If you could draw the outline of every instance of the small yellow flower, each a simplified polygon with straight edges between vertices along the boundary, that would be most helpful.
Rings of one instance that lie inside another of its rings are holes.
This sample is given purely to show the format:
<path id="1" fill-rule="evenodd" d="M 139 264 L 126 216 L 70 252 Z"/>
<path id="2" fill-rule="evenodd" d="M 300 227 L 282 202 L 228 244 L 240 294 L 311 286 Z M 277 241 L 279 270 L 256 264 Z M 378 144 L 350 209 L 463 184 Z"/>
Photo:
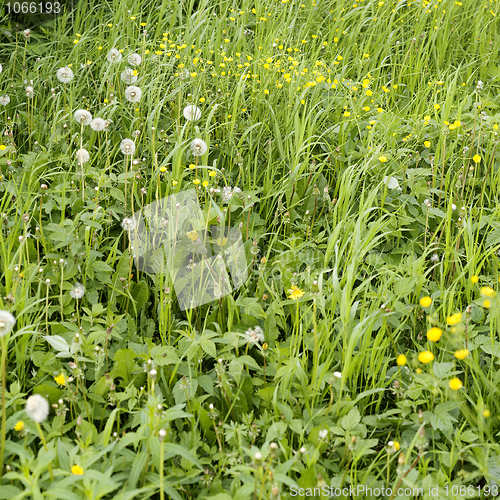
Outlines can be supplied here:
<path id="1" fill-rule="evenodd" d="M 459 323 L 461 321 L 462 315 L 461 313 L 456 313 L 446 318 L 446 321 L 448 325 L 455 325 Z"/>
<path id="2" fill-rule="evenodd" d="M 475 284 L 476 283 L 479 281 L 479 277 L 477 275 L 473 275 L 473 277 L 472 275 L 470 279 L 471 281 L 471 282 Z"/>
<path id="3" fill-rule="evenodd" d="M 490 410 L 486 409 L 484 410 L 483 411 L 483 417 L 486 418 L 490 417 L 491 413 Z"/>
<path id="4" fill-rule="evenodd" d="M 460 379 L 456 377 L 454 378 L 453 378 L 449 381 L 449 385 L 450 389 L 454 390 L 458 390 L 462 388 L 463 386 L 463 385 Z"/>
<path id="5" fill-rule="evenodd" d="M 160 172 L 164 173 L 165 171 L 166 173 L 167 169 L 165 166 L 161 166 L 163 167 L 160 167 Z"/>
<path id="6" fill-rule="evenodd" d="M 425 296 L 420 299 L 420 305 L 423 307 L 428 307 L 432 304 L 432 300 L 431 297 L 427 296 Z"/>
<path id="7" fill-rule="evenodd" d="M 424 146 L 427 148 L 429 148 L 431 145 L 430 141 L 424 141 Z"/>
<path id="8" fill-rule="evenodd" d="M 205 182 L 204 180 L 202 184 L 205 188 L 208 187 L 209 184 L 208 181 L 205 180 Z"/>
<path id="9" fill-rule="evenodd" d="M 473 160 L 476 164 L 480 163 L 481 159 L 481 156 L 477 154 L 475 156 L 474 154 Z"/>
<path id="10" fill-rule="evenodd" d="M 215 171 L 210 171 L 209 174 L 210 177 L 215 177 L 217 174 L 217 172 Z"/>
<path id="11" fill-rule="evenodd" d="M 112 23 L 109 23 L 108 26 L 109 27 L 111 28 L 113 25 Z"/>
<path id="12" fill-rule="evenodd" d="M 287 290 L 287 292 L 289 295 L 289 299 L 296 300 L 302 297 L 305 293 L 302 289 L 299 289 L 296 285 L 292 285 L 291 289 Z"/>
<path id="13" fill-rule="evenodd" d="M 199 100 L 199 102 L 203 103 L 203 101 L 204 103 L 206 99 L 205 98 L 205 97 L 200 97 Z"/>
<path id="14" fill-rule="evenodd" d="M 196 168 L 196 165 L 195 164 L 191 164 L 187 167 L 190 169 L 192 169 Z"/>
<path id="15" fill-rule="evenodd" d="M 485 300 L 483 303 L 483 307 L 488 308 L 492 305 L 491 304 L 489 300 Z"/>
<path id="16" fill-rule="evenodd" d="M 371 96 L 373 95 L 373 91 L 369 90 L 367 90 L 365 94 L 367 96 Z"/>
<path id="17" fill-rule="evenodd" d="M 173 187 L 174 185 L 175 187 L 178 183 L 178 181 L 174 180 L 172 182 Z"/>
<path id="18" fill-rule="evenodd" d="M 378 159 L 381 163 L 383 163 L 387 161 L 387 158 L 386 157 L 382 155 L 383 156 L 379 156 Z"/>
<path id="19" fill-rule="evenodd" d="M 77 465 L 73 465 L 75 466 L 72 466 L 71 471 L 73 475 L 83 475 L 84 473 L 84 472 L 83 468 Z"/>
<path id="20" fill-rule="evenodd" d="M 195 179 L 194 181 L 193 179 L 193 183 L 196 185 L 200 184 L 201 181 L 199 179 Z"/>
<path id="21" fill-rule="evenodd" d="M 491 297 L 495 295 L 495 292 L 491 287 L 487 286 L 486 287 L 482 287 L 480 291 L 481 295 Z"/>
<path id="22" fill-rule="evenodd" d="M 55 382 L 59 385 L 64 386 L 66 385 L 66 380 L 64 374 L 61 373 L 61 374 L 55 377 L 54 378 Z"/>
<path id="23" fill-rule="evenodd" d="M 421 351 L 418 356 L 418 360 L 423 363 L 426 364 L 434 360 L 434 355 L 429 351 Z"/>
<path id="24" fill-rule="evenodd" d="M 443 333 L 441 329 L 436 327 L 434 327 L 429 330 L 428 329 L 427 336 L 428 340 L 435 342 L 439 341 Z"/>
<path id="25" fill-rule="evenodd" d="M 439 104 L 435 104 L 434 107 L 434 109 L 439 110 L 441 106 Z"/>
<path id="26" fill-rule="evenodd" d="M 400 366 L 405 366 L 407 363 L 407 359 L 405 355 L 403 354 L 401 354 L 397 356 L 396 361 L 397 365 Z"/>
<path id="27" fill-rule="evenodd" d="M 0 150 L 4 151 L 6 148 L 6 146 L 4 145 L 0 145 Z"/>
<path id="28" fill-rule="evenodd" d="M 25 429 L 25 425 L 23 421 L 19 421 L 15 424 L 14 429 L 14 430 L 19 432 Z"/>
<path id="29" fill-rule="evenodd" d="M 199 235 L 197 231 L 195 230 L 194 230 L 187 233 L 186 233 L 188 237 L 191 241 L 196 241 L 198 239 Z"/>
<path id="30" fill-rule="evenodd" d="M 466 358 L 469 354 L 469 350 L 467 349 L 463 349 L 455 351 L 454 355 L 457 359 L 462 360 Z"/>
<path id="31" fill-rule="evenodd" d="M 351 113 L 347 111 L 346 111 L 342 114 L 346 117 L 349 117 Z"/>

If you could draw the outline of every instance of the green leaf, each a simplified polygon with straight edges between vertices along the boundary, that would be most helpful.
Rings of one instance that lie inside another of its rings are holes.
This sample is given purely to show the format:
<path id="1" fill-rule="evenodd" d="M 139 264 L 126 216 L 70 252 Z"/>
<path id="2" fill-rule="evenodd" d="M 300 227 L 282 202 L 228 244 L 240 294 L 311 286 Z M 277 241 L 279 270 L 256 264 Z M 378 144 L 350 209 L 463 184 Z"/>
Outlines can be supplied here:
<path id="1" fill-rule="evenodd" d="M 58 335 L 53 335 L 55 336 L 43 336 L 44 340 L 45 340 L 56 350 L 60 352 L 65 352 L 69 353 L 70 352 L 70 348 L 68 344 L 64 338 Z"/>
<path id="2" fill-rule="evenodd" d="M 110 375 L 112 378 L 121 377 L 126 384 L 130 379 L 134 370 L 138 368 L 135 362 L 136 354 L 130 349 L 121 349 L 116 352 L 114 359 L 114 365 Z"/>
<path id="3" fill-rule="evenodd" d="M 188 450 L 184 447 L 180 445 L 172 443 L 164 443 L 165 460 L 172 457 L 179 455 L 192 463 L 201 470 L 204 470 L 204 468 L 194 455 Z"/>
<path id="4" fill-rule="evenodd" d="M 152 359 L 157 366 L 163 366 L 171 364 L 176 364 L 179 360 L 174 347 L 168 346 L 157 346 L 152 349 L 150 354 Z"/>
<path id="5" fill-rule="evenodd" d="M 352 409 L 342 418 L 341 423 L 342 428 L 347 432 L 352 430 L 360 423 L 361 419 L 359 411 L 357 407 Z"/>
<path id="6" fill-rule="evenodd" d="M 239 297 L 236 302 L 236 305 L 242 307 L 244 311 L 244 313 L 250 316 L 257 318 L 261 317 L 262 318 L 267 317 L 262 307 L 259 303 L 259 298 L 247 298 Z"/>

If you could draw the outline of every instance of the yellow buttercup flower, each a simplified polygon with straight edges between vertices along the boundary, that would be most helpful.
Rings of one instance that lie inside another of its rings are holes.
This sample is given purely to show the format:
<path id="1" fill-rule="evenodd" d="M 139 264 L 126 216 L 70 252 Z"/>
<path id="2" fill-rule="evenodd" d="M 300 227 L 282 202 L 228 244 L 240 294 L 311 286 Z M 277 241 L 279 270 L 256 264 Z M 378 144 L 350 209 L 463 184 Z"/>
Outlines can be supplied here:
<path id="1" fill-rule="evenodd" d="M 420 305 L 423 307 L 428 307 L 432 304 L 432 300 L 431 297 L 427 296 L 425 296 L 420 299 Z"/>
<path id="2" fill-rule="evenodd" d="M 443 333 L 441 329 L 436 327 L 434 327 L 429 330 L 428 329 L 427 336 L 428 340 L 435 342 L 439 341 Z"/>
<path id="3" fill-rule="evenodd" d="M 186 233 L 188 237 L 191 241 L 196 241 L 199 236 L 198 232 L 195 230 Z"/>
<path id="4" fill-rule="evenodd" d="M 73 465 L 75 466 L 72 466 L 71 471 L 73 475 L 83 475 L 84 473 L 84 472 L 83 468 L 77 465 Z"/>
<path id="5" fill-rule="evenodd" d="M 421 351 L 418 356 L 418 360 L 423 363 L 426 364 L 434 360 L 434 355 L 429 351 Z"/>
<path id="6" fill-rule="evenodd" d="M 431 145 L 430 141 L 424 141 L 424 146 L 427 148 L 429 148 Z"/>
<path id="7" fill-rule="evenodd" d="M 387 161 L 387 158 L 386 157 L 382 155 L 383 156 L 379 156 L 378 159 L 381 163 L 383 163 Z"/>
<path id="8" fill-rule="evenodd" d="M 488 286 L 484 286 L 486 287 L 482 287 L 480 291 L 481 295 L 491 297 L 495 295 L 495 291 L 490 287 Z"/>
<path id="9" fill-rule="evenodd" d="M 483 303 L 483 307 L 488 308 L 492 305 L 491 304 L 489 300 L 485 300 Z"/>
<path id="10" fill-rule="evenodd" d="M 470 279 L 471 281 L 471 282 L 475 284 L 476 283 L 479 281 L 479 277 L 477 275 L 473 275 L 473 277 L 472 275 Z"/>
<path id="11" fill-rule="evenodd" d="M 446 321 L 448 325 L 455 325 L 459 323 L 461 321 L 462 315 L 461 313 L 456 313 L 446 318 Z"/>
<path id="12" fill-rule="evenodd" d="M 469 354 L 469 350 L 467 349 L 463 349 L 455 351 L 454 355 L 457 359 L 462 360 L 466 358 Z"/>
<path id="13" fill-rule="evenodd" d="M 55 382 L 59 385 L 64 386 L 66 385 L 66 381 L 65 377 L 61 372 L 61 374 L 55 377 L 54 378 Z"/>
<path id="14" fill-rule="evenodd" d="M 296 300 L 302 297 L 305 293 L 303 290 L 299 289 L 296 285 L 292 285 L 291 289 L 287 290 L 287 292 L 289 295 L 289 299 Z"/>
<path id="15" fill-rule="evenodd" d="M 25 425 L 23 421 L 19 421 L 15 424 L 14 429 L 14 430 L 19 432 L 25 429 Z"/>
<path id="16" fill-rule="evenodd" d="M 453 378 L 449 381 L 449 385 L 450 389 L 454 390 L 458 390 L 462 388 L 463 386 L 463 385 L 460 379 L 456 377 L 454 378 Z"/>
<path id="17" fill-rule="evenodd" d="M 475 156 L 474 154 L 473 160 L 475 163 L 479 163 L 481 160 L 481 156 L 477 154 Z"/>
<path id="18" fill-rule="evenodd" d="M 397 365 L 400 366 L 405 366 L 407 363 L 407 359 L 405 355 L 403 354 L 401 354 L 397 356 L 396 361 Z"/>

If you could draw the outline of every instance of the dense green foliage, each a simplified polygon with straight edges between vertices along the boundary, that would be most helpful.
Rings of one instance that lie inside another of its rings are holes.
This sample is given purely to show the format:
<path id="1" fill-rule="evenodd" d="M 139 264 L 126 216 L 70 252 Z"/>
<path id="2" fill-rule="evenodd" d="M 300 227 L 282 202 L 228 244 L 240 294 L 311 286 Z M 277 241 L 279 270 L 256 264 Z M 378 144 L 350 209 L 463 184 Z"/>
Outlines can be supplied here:
<path id="1" fill-rule="evenodd" d="M 499 251 L 500 247 L 499 50 L 498 1 L 428 1 L 266 0 L 238 5 L 226 1 L 79 1 L 73 11 L 23 33 L 0 8 L 0 222 L 0 309 L 11 312 L 17 321 L 9 333 L 9 315 L 0 316 L 2 378 L 0 476 L 0 499 L 139 499 L 152 498 L 234 500 L 292 498 L 298 487 L 391 487 L 392 495 L 360 494 L 357 498 L 432 498 L 428 487 L 450 487 L 450 498 L 483 498 L 500 483 L 500 352 Z M 181 311 L 170 275 L 137 270 L 126 233 L 128 217 L 151 202 L 194 187 L 207 221 L 240 228 L 248 263 L 248 279 L 241 288 L 210 303 Z M 83 109 L 107 123 L 84 125 L 75 121 Z M 36 399 L 24 405 L 32 394 L 44 395 L 52 407 L 47 418 Z M 186 120 L 183 110 L 192 103 L 202 110 L 199 120 Z M 423 495 L 396 495 L 399 487 L 423 488 Z M 192 140 L 205 140 L 208 150 L 196 157 Z M 143 91 L 137 102 L 130 102 L 130 83 Z M 133 140 L 133 155 L 123 153 L 123 139 Z M 140 55 L 138 66 L 128 63 L 130 54 Z"/>

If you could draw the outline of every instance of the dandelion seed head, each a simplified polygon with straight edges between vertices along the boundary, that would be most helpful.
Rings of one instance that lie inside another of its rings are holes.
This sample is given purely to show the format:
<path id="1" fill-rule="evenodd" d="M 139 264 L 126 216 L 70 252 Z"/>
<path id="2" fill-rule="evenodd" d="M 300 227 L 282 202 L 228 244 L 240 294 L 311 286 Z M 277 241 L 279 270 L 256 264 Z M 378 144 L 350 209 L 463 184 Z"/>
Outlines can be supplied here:
<path id="1" fill-rule="evenodd" d="M 108 52 L 107 57 L 108 62 L 112 63 L 116 62 L 120 62 L 122 59 L 122 55 L 119 51 L 118 49 L 114 48 Z"/>
<path id="2" fill-rule="evenodd" d="M 75 121 L 81 125 L 90 125 L 92 121 L 92 116 L 90 112 L 84 109 L 79 109 L 74 113 L 74 117 Z"/>
<path id="3" fill-rule="evenodd" d="M 126 217 L 122 220 L 122 221 L 121 225 L 124 231 L 130 231 L 134 230 L 137 224 L 136 220 L 134 218 Z"/>
<path id="4" fill-rule="evenodd" d="M 57 76 L 58 80 L 62 83 L 69 83 L 73 79 L 74 75 L 71 69 L 67 66 L 66 67 L 60 68 L 57 72 Z"/>
<path id="5" fill-rule="evenodd" d="M 16 321 L 14 316 L 9 311 L 1 310 L 0 313 L 0 337 L 3 337 L 9 333 L 12 329 Z"/>
<path id="6" fill-rule="evenodd" d="M 142 91 L 139 87 L 135 86 L 127 86 L 125 90 L 125 96 L 128 101 L 135 103 L 139 102 L 142 96 Z"/>
<path id="7" fill-rule="evenodd" d="M 93 130 L 98 132 L 106 129 L 106 121 L 103 119 L 98 117 L 93 119 L 90 125 Z"/>
<path id="8" fill-rule="evenodd" d="M 140 55 L 136 53 L 131 53 L 127 58 L 128 63 L 132 66 L 137 66 L 141 64 L 142 60 L 141 56 Z"/>
<path id="9" fill-rule="evenodd" d="M 130 85 L 136 82 L 137 80 L 137 76 L 135 76 L 133 70 L 129 68 L 126 68 L 121 74 L 121 79 L 125 84 Z"/>
<path id="10" fill-rule="evenodd" d="M 29 418 L 37 423 L 41 423 L 46 420 L 49 413 L 49 404 L 47 400 L 42 396 L 38 394 L 34 394 L 27 399 L 26 403 L 25 410 Z"/>
<path id="11" fill-rule="evenodd" d="M 183 111 L 183 114 L 186 120 L 191 121 L 196 121 L 200 119 L 202 113 L 200 108 L 194 105 L 189 104 L 185 107 Z"/>
<path id="12" fill-rule="evenodd" d="M 128 155 L 132 155 L 135 151 L 135 144 L 133 140 L 126 138 L 121 141 L 120 148 L 123 154 Z"/>
<path id="13" fill-rule="evenodd" d="M 205 154 L 207 152 L 208 148 L 207 144 L 201 139 L 197 138 L 192 141 L 191 146 L 192 151 L 194 156 L 201 156 Z"/>
<path id="14" fill-rule="evenodd" d="M 90 156 L 89 152 L 85 149 L 81 148 L 83 149 L 80 149 L 76 152 L 76 156 L 80 164 L 83 164 L 89 161 L 90 157 Z"/>
<path id="15" fill-rule="evenodd" d="M 75 284 L 71 290 L 70 289 L 70 294 L 72 298 L 77 299 L 82 299 L 85 293 L 85 288 L 82 284 L 78 283 L 75 283 Z"/>

